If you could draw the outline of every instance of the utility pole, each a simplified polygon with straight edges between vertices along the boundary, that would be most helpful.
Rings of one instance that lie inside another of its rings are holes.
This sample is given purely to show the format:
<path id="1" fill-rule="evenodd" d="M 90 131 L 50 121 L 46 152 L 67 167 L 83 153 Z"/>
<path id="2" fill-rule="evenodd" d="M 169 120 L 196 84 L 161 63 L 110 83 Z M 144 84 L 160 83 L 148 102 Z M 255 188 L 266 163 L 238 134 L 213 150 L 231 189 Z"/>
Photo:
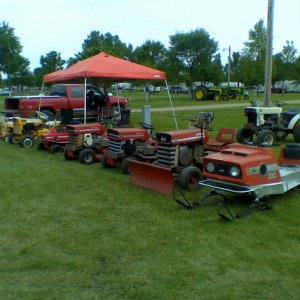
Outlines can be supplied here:
<path id="1" fill-rule="evenodd" d="M 231 46 L 229 46 L 228 51 L 228 79 L 227 77 L 228 89 L 230 86 L 230 81 L 231 65 Z"/>
<path id="2" fill-rule="evenodd" d="M 227 72 L 227 86 L 229 89 L 230 85 L 231 65 L 231 46 L 228 47 L 230 48 L 223 48 L 223 51 L 228 50 L 228 57 Z"/>
<path id="3" fill-rule="evenodd" d="M 272 76 L 272 64 L 273 42 L 273 26 L 274 4 L 274 0 L 268 0 L 268 11 L 267 32 L 266 50 L 265 61 L 265 71 L 264 92 L 264 106 L 267 107 L 270 105 L 271 94 Z"/>

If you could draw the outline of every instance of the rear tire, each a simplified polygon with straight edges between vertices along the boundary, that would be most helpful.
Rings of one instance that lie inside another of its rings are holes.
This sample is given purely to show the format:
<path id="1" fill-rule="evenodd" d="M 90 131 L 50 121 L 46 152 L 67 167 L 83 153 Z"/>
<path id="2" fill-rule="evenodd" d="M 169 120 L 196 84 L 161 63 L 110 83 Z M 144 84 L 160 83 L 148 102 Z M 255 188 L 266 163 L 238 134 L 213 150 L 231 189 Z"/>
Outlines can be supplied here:
<path id="1" fill-rule="evenodd" d="M 95 162 L 96 158 L 95 152 L 91 149 L 84 149 L 79 152 L 78 159 L 80 162 L 81 163 L 87 165 L 93 164 Z"/>
<path id="2" fill-rule="evenodd" d="M 138 160 L 134 157 L 126 157 L 128 158 L 124 158 L 121 163 L 120 166 L 120 168 L 123 174 L 129 174 L 128 163 L 128 159 L 133 160 Z"/>
<path id="3" fill-rule="evenodd" d="M 196 189 L 199 185 L 199 182 L 202 178 L 202 173 L 197 167 L 193 166 L 189 166 L 185 168 L 184 168 L 182 172 L 179 177 L 179 184 L 183 189 L 191 191 Z"/>
<path id="4" fill-rule="evenodd" d="M 236 139 L 238 143 L 240 143 L 244 144 L 249 143 L 253 141 L 253 132 L 250 130 L 245 128 L 241 128 L 237 130 L 236 135 Z"/>
<path id="5" fill-rule="evenodd" d="M 293 136 L 296 143 L 300 143 L 300 120 L 298 120 L 293 129 Z"/>
<path id="6" fill-rule="evenodd" d="M 257 143 L 260 144 L 268 146 L 272 146 L 276 138 L 274 132 L 270 130 L 263 130 L 259 132 L 257 138 Z"/>
<path id="7" fill-rule="evenodd" d="M 195 100 L 201 101 L 202 100 L 206 100 L 207 98 L 207 91 L 205 87 L 197 87 L 195 93 Z"/>
<path id="8" fill-rule="evenodd" d="M 25 135 L 24 137 L 23 135 L 19 141 L 19 143 L 20 147 L 29 148 L 31 148 L 33 146 L 34 142 L 33 138 L 31 136 Z"/>
<path id="9" fill-rule="evenodd" d="M 19 142 L 19 140 L 13 132 L 12 132 L 8 135 L 7 140 L 7 142 L 10 144 L 18 144 Z"/>
<path id="10" fill-rule="evenodd" d="M 101 160 L 101 164 L 104 169 L 110 168 L 111 167 L 107 162 L 107 153 L 105 152 L 102 156 Z"/>
<path id="11" fill-rule="evenodd" d="M 277 142 L 278 141 L 284 141 L 288 135 L 288 133 L 284 131 L 278 131 L 274 132 Z"/>
<path id="12" fill-rule="evenodd" d="M 67 150 L 64 151 L 64 156 L 65 160 L 71 161 L 76 159 L 76 158 L 69 156 Z"/>
<path id="13" fill-rule="evenodd" d="M 55 154 L 53 153 L 58 153 L 60 150 L 60 146 L 56 144 L 52 145 L 51 144 L 49 151 L 51 152 L 49 153 Z"/>
<path id="14" fill-rule="evenodd" d="M 37 150 L 41 151 L 45 151 L 46 149 L 45 145 L 41 142 L 37 145 Z"/>

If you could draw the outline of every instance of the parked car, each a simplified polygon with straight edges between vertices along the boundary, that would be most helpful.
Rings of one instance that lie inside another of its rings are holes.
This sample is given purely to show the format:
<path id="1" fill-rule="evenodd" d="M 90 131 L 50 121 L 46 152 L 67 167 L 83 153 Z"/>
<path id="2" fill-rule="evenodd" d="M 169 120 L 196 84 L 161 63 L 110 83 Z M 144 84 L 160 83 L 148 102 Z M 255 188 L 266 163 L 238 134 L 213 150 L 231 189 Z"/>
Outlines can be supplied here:
<path id="1" fill-rule="evenodd" d="M 187 87 L 181 86 L 171 86 L 169 90 L 171 92 L 169 93 L 178 94 L 187 94 L 189 93 L 189 89 Z"/>
<path id="2" fill-rule="evenodd" d="M 12 92 L 7 89 L 4 89 L 0 88 L 0 96 L 11 96 Z"/>

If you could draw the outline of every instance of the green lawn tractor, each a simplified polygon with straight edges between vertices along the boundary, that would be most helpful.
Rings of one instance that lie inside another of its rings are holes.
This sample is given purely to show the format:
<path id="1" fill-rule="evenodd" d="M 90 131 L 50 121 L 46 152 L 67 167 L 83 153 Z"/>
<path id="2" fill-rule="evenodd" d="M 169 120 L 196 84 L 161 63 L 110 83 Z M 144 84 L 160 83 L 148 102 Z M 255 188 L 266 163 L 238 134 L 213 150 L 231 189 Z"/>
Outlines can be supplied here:
<path id="1" fill-rule="evenodd" d="M 199 85 L 201 86 L 197 86 L 194 92 L 194 96 L 195 100 L 201 101 L 204 100 L 213 100 L 218 101 L 222 100 L 226 101 L 230 99 L 232 99 L 241 100 L 243 97 L 244 101 L 249 99 L 248 93 L 246 92 L 244 87 L 228 87 L 223 85 L 206 87 L 207 86 Z"/>

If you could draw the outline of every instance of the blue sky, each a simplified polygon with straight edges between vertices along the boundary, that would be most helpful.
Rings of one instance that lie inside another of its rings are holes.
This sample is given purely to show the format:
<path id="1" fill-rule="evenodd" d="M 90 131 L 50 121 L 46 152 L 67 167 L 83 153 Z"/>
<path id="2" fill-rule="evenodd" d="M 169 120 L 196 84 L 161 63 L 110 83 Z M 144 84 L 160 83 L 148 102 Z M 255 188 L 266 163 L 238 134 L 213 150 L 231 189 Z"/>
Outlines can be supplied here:
<path id="1" fill-rule="evenodd" d="M 39 66 L 40 55 L 44 55 L 53 50 L 61 53 L 62 58 L 67 59 L 82 50 L 82 44 L 92 30 L 97 30 L 103 33 L 109 32 L 114 35 L 118 35 L 121 41 L 127 44 L 131 43 L 134 47 L 142 45 L 147 39 L 161 42 L 168 48 L 169 36 L 179 32 L 188 32 L 202 27 L 219 43 L 219 50 L 225 61 L 228 54 L 227 50 L 222 50 L 231 46 L 232 51 L 239 51 L 244 48 L 244 44 L 248 39 L 248 33 L 261 18 L 266 26 L 267 26 L 267 12 L 268 0 L 168 0 L 80 0 L 28 0 L 24 1 L 16 0 L 0 0 L 0 21 L 7 21 L 15 30 L 15 35 L 19 37 L 23 48 L 22 55 L 31 61 L 31 70 Z M 300 52 L 300 0 L 274 0 L 274 36 L 273 41 L 274 53 L 281 51 L 287 40 L 294 41 L 296 47 Z"/>

